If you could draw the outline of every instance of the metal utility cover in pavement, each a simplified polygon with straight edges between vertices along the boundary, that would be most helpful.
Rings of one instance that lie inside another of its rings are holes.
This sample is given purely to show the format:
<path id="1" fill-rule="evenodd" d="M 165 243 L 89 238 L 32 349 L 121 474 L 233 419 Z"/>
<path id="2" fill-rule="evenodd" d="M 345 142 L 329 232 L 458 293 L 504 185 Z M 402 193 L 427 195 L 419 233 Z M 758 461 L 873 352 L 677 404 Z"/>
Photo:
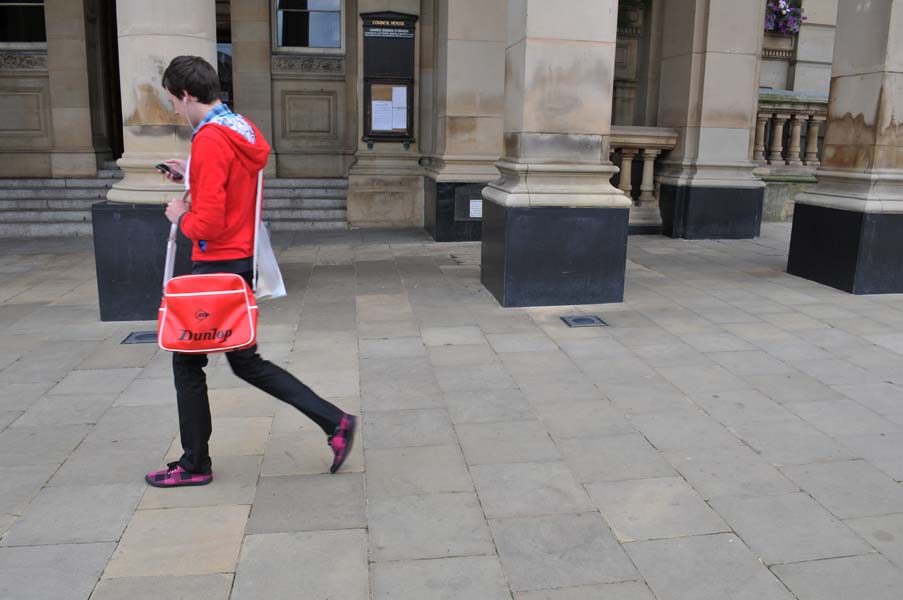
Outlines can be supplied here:
<path id="1" fill-rule="evenodd" d="M 122 344 L 157 343 L 157 331 L 137 331 L 129 334 L 121 343 Z"/>
<path id="2" fill-rule="evenodd" d="M 580 315 L 578 316 L 565 316 L 560 318 L 570 327 L 590 327 L 607 326 L 607 324 L 597 316 L 587 315 Z"/>

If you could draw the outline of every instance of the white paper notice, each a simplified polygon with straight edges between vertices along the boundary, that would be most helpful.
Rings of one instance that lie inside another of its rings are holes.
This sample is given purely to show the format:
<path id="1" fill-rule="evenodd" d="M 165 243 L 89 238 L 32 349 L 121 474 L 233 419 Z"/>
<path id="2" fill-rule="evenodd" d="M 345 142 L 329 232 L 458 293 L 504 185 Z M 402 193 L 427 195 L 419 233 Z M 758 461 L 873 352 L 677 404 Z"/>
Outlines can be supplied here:
<path id="1" fill-rule="evenodd" d="M 392 116 L 392 129 L 397 130 L 407 130 L 407 109 L 403 108 L 393 107 Z"/>
<path id="2" fill-rule="evenodd" d="M 371 129 L 374 131 L 391 131 L 393 128 L 393 109 L 392 102 L 388 101 L 372 101 L 372 120 Z"/>
<path id="3" fill-rule="evenodd" d="M 471 199 L 470 202 L 469 214 L 470 218 L 482 218 L 482 199 Z"/>
<path id="4" fill-rule="evenodd" d="M 407 87 L 401 86 L 402 87 L 393 86 L 392 91 L 392 100 L 393 108 L 398 109 L 407 109 Z"/>

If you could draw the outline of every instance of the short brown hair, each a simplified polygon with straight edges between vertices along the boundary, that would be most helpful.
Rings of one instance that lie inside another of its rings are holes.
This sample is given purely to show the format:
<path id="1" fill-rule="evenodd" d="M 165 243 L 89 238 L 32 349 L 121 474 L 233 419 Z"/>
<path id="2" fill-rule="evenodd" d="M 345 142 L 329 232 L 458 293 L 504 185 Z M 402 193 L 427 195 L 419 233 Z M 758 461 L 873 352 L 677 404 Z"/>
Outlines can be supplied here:
<path id="1" fill-rule="evenodd" d="M 207 104 L 219 99 L 221 93 L 218 75 L 216 69 L 201 57 L 183 55 L 174 58 L 164 72 L 162 82 L 163 87 L 175 96 L 181 98 L 185 92 L 197 98 L 200 103 Z"/>

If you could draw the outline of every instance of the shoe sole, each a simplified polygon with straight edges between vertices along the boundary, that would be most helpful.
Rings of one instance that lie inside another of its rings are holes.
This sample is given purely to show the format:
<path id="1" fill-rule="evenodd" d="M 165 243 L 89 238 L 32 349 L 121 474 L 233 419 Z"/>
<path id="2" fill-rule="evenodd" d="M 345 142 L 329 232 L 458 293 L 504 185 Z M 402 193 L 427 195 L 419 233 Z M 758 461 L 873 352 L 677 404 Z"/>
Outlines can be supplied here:
<path id="1" fill-rule="evenodd" d="M 212 483 L 212 478 L 208 480 L 200 482 L 188 482 L 172 484 L 166 484 L 155 482 L 146 476 L 145 481 L 150 485 L 157 488 L 173 488 L 178 487 L 199 486 L 203 486 Z"/>
<path id="2" fill-rule="evenodd" d="M 354 439 L 356 436 L 356 428 L 357 418 L 349 414 L 352 424 L 350 429 L 351 435 L 346 438 L 346 444 L 345 453 L 341 461 L 335 466 L 330 468 L 330 473 L 333 474 L 337 472 L 342 466 L 349 456 L 353 447 Z"/>

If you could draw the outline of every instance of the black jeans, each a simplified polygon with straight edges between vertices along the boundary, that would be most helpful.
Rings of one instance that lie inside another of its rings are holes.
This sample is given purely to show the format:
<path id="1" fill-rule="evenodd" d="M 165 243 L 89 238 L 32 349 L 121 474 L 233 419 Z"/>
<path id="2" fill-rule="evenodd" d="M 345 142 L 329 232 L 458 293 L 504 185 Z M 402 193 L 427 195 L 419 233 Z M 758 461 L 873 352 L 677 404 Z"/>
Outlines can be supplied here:
<path id="1" fill-rule="evenodd" d="M 210 473 L 211 467 L 208 444 L 212 431 L 212 426 L 205 374 L 203 369 L 208 363 L 207 355 L 173 353 L 173 369 L 177 398 L 181 442 L 184 452 L 179 461 L 181 467 L 190 473 Z M 230 367 L 238 377 L 277 398 L 293 406 L 317 423 L 327 435 L 332 435 L 344 415 L 340 409 L 322 398 L 284 369 L 261 358 L 255 346 L 248 349 L 230 352 L 226 354 Z M 250 282 L 251 276 L 250 272 L 241 272 L 242 276 Z M 201 269 L 192 269 L 195 273 Z"/>

